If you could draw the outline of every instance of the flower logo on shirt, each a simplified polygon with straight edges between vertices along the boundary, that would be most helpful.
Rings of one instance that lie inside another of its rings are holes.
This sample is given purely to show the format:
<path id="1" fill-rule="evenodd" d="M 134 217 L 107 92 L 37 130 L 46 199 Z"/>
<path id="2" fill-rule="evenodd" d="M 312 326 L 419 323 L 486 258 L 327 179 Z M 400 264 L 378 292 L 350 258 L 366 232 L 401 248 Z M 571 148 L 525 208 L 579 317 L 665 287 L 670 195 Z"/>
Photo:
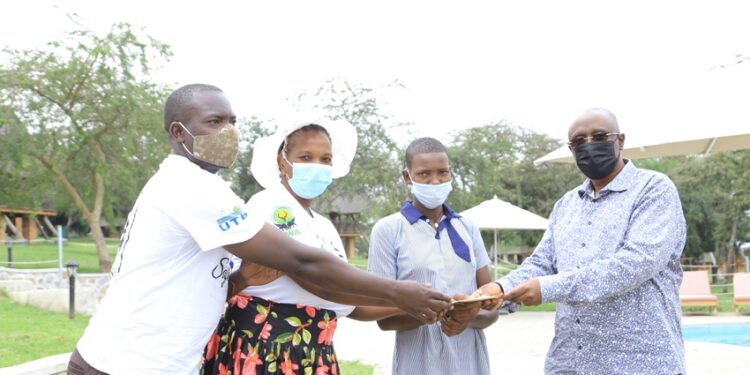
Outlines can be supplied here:
<path id="1" fill-rule="evenodd" d="M 280 206 L 275 209 L 272 214 L 272 219 L 274 223 L 278 228 L 282 230 L 286 230 L 292 228 L 295 224 L 295 219 L 290 208 L 286 206 Z"/>

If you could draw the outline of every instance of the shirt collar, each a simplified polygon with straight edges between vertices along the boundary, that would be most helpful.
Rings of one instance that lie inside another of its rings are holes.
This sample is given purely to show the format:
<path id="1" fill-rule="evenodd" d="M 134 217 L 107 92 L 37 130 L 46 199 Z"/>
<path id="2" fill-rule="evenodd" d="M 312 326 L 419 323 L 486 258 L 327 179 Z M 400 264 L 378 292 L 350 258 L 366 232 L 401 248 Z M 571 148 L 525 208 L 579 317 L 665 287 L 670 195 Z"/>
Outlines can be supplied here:
<path id="1" fill-rule="evenodd" d="M 414 206 L 412 201 L 405 200 L 400 211 L 402 215 L 406 218 L 409 223 L 413 225 L 415 223 L 420 219 L 428 217 L 424 215 Z M 442 204 L 443 208 L 444 216 L 449 220 L 455 218 L 460 218 L 461 216 L 451 209 L 447 204 Z"/>
<path id="2" fill-rule="evenodd" d="M 445 204 L 442 204 L 444 215 L 439 224 L 435 230 L 435 239 L 439 240 L 441 231 L 446 230 L 452 247 L 456 255 L 467 262 L 471 262 L 471 252 L 468 245 L 452 225 L 450 220 L 461 217 Z M 400 212 L 409 222 L 412 225 L 422 218 L 428 218 L 416 208 L 411 201 L 405 201 Z"/>
<path id="3" fill-rule="evenodd" d="M 633 162 L 628 159 L 624 159 L 625 164 L 623 168 L 608 185 L 604 187 L 600 193 L 608 191 L 619 192 L 626 191 L 634 182 L 634 178 L 637 168 Z M 593 195 L 593 187 L 589 178 L 588 178 L 578 187 L 578 193 L 581 198 L 584 194 Z"/>

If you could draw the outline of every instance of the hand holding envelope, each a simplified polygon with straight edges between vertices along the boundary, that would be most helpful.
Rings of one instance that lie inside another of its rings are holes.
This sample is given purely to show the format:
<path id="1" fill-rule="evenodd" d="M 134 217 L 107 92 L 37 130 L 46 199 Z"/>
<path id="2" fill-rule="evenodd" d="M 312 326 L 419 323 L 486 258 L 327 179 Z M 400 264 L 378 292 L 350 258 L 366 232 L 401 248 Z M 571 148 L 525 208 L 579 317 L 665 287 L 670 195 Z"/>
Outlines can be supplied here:
<path id="1" fill-rule="evenodd" d="M 462 294 L 457 294 L 452 297 L 451 302 L 451 310 L 446 313 L 440 321 L 441 323 L 441 330 L 448 336 L 453 336 L 458 334 L 465 330 L 471 321 L 475 319 L 481 307 L 481 299 L 473 299 L 466 295 Z"/>
<path id="2" fill-rule="evenodd" d="M 494 282 L 490 282 L 484 285 L 483 285 L 473 293 L 472 292 L 471 298 L 484 298 L 481 302 L 481 307 L 486 310 L 495 310 L 499 308 L 502 304 L 504 299 L 504 293 L 502 289 L 498 283 Z"/>
<path id="3" fill-rule="evenodd" d="M 539 278 L 533 278 L 521 283 L 505 295 L 505 299 L 512 301 L 521 305 L 534 306 L 541 304 L 542 300 L 541 295 L 541 288 Z"/>

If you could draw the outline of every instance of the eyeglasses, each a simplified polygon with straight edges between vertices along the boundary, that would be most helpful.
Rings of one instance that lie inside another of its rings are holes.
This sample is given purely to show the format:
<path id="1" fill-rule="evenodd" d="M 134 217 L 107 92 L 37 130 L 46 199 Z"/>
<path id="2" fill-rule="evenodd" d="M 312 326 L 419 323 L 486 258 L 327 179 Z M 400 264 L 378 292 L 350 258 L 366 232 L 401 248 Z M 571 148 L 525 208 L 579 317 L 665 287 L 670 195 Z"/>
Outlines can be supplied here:
<path id="1" fill-rule="evenodd" d="M 616 135 L 620 135 L 622 133 L 614 132 L 606 133 L 600 132 L 602 133 L 595 133 L 590 136 L 586 137 L 580 136 L 574 138 L 567 143 L 570 149 L 574 149 L 586 143 L 591 142 L 603 142 L 608 140 L 610 136 Z"/>

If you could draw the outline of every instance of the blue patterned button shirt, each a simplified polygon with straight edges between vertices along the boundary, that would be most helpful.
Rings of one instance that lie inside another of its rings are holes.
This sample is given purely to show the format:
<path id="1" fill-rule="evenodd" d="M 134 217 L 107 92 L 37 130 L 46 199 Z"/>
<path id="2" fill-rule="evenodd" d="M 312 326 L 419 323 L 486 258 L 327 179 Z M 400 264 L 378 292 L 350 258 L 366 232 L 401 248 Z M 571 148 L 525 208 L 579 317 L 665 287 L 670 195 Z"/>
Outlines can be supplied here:
<path id="1" fill-rule="evenodd" d="M 669 178 L 657 172 L 637 168 L 632 162 L 626 161 L 625 167 L 596 197 L 588 179 L 581 186 L 566 193 L 556 204 L 550 216 L 549 227 L 532 255 L 516 270 L 498 281 L 506 291 L 531 278 L 539 278 L 543 303 L 557 302 L 555 333 L 545 364 L 545 374 L 685 374 L 684 353 L 680 319 L 679 288 L 683 276 L 679 260 L 686 238 L 686 225 L 677 190 Z"/>

